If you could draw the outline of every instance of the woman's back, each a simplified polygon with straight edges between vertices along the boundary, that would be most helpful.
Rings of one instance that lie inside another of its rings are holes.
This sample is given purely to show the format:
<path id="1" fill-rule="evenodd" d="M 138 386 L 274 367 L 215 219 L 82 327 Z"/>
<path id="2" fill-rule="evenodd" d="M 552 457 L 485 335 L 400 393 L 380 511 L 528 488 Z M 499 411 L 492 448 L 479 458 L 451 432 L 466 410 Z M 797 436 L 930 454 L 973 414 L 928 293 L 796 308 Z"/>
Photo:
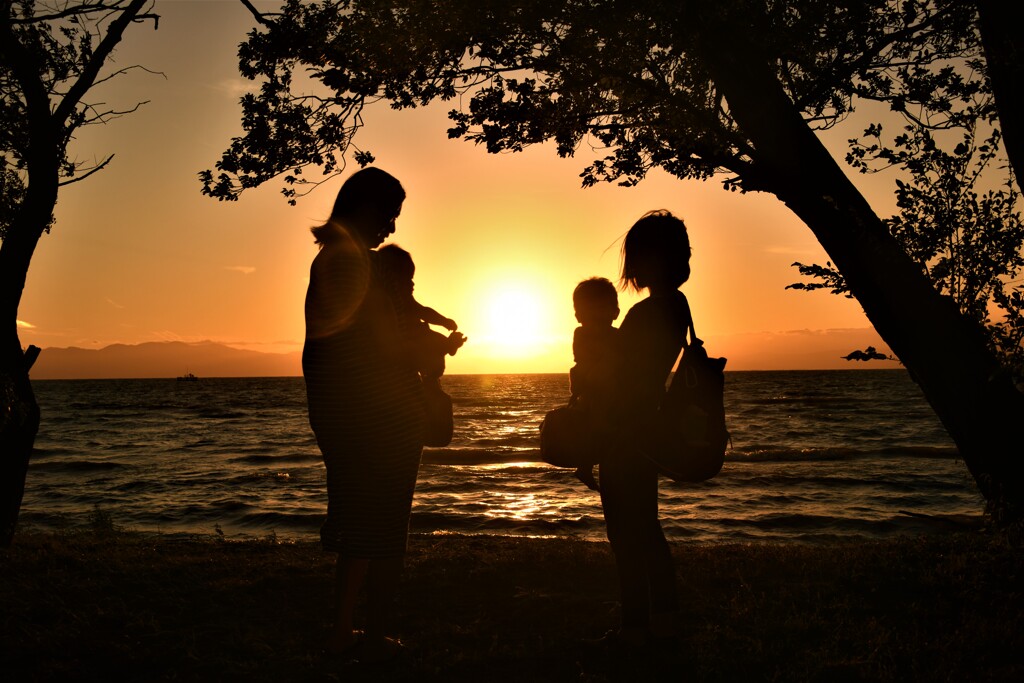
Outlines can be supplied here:
<path id="1" fill-rule="evenodd" d="M 666 381 L 684 343 L 690 323 L 690 310 L 685 295 L 677 290 L 670 293 L 650 296 L 634 305 L 627 313 L 619 329 L 622 355 L 619 373 L 623 408 L 630 413 L 647 413 L 659 405 L 663 396 Z"/>

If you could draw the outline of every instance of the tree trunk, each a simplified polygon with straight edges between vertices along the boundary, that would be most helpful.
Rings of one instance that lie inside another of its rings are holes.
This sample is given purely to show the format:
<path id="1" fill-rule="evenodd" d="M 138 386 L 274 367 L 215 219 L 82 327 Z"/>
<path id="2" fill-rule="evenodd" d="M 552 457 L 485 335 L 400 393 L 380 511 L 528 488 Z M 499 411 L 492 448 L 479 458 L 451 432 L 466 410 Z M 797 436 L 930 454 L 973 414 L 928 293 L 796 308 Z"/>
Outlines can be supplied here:
<path id="1" fill-rule="evenodd" d="M 993 513 L 1001 522 L 1019 519 L 1024 508 L 1024 470 L 1021 457 L 1024 400 L 989 349 L 982 328 L 960 314 L 952 299 L 939 295 L 922 270 L 908 256 L 796 110 L 769 65 L 744 37 L 708 31 L 707 64 L 738 125 L 755 147 L 753 184 L 776 195 L 808 225 L 841 273 L 876 330 L 908 369 L 953 439 Z"/>
<path id="2" fill-rule="evenodd" d="M 22 354 L 19 347 L 17 355 L 5 354 L 0 364 L 0 528 L 0 547 L 9 547 L 13 539 L 23 496 L 29 460 L 40 421 L 40 412 L 29 381 L 28 372 L 38 352 L 37 347 L 30 347 L 28 354 Z"/>
<path id="3" fill-rule="evenodd" d="M 49 224 L 57 196 L 56 155 L 52 151 L 33 160 L 34 168 L 44 168 L 48 173 L 40 174 L 45 180 L 31 184 L 17 215 L 0 247 L 0 548 L 11 544 L 16 527 L 23 495 L 28 465 L 40 421 L 40 411 L 30 384 L 29 371 L 39 352 L 38 348 L 30 346 L 27 352 L 23 352 L 17 332 L 17 315 L 30 261 L 45 226 Z"/>
<path id="4" fill-rule="evenodd" d="M 1019 181 L 1024 170 L 1024 130 L 1020 127 L 1024 109 L 1020 85 L 1024 80 L 1024 46 L 1016 14 L 1020 5 L 1003 0 L 977 0 L 980 32 L 985 53 L 988 71 L 999 114 L 999 119 L 1004 141 L 1004 145 L 1012 167 Z"/>

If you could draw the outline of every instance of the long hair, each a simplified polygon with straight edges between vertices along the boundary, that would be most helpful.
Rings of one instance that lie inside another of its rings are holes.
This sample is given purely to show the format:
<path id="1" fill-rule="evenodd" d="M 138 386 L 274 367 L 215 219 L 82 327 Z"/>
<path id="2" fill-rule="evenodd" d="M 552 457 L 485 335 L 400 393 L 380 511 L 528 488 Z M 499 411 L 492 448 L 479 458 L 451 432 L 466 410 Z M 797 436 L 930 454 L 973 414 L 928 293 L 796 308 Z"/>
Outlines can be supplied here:
<path id="1" fill-rule="evenodd" d="M 322 245 L 332 240 L 337 233 L 332 227 L 332 223 L 344 223 L 346 219 L 357 214 L 367 207 L 380 207 L 383 211 L 393 207 L 397 210 L 407 195 L 400 182 L 395 177 L 376 167 L 367 167 L 352 174 L 342 185 L 336 198 L 329 221 L 311 229 L 316 243 Z"/>

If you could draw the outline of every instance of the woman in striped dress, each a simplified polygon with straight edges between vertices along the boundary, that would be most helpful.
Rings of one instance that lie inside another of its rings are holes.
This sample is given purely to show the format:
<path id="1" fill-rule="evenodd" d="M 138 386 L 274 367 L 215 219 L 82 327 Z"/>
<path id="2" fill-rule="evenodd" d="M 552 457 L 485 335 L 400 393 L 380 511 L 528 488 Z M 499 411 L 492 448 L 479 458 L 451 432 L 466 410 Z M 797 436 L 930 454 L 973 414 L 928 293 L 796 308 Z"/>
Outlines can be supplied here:
<path id="1" fill-rule="evenodd" d="M 421 387 L 406 340 L 402 337 L 394 309 L 375 264 L 375 250 L 393 230 L 406 194 L 398 180 L 377 168 L 366 168 L 351 175 L 341 187 L 328 222 L 312 230 L 320 251 L 313 260 L 305 305 L 306 336 L 302 359 L 311 425 L 326 464 L 329 513 L 320 533 L 324 550 L 337 553 L 336 613 L 327 648 L 332 653 L 351 652 L 358 645 L 357 657 L 366 661 L 387 659 L 398 649 L 398 642 L 388 637 L 389 622 L 403 564 L 413 494 L 423 443 L 424 420 Z M 353 617 L 357 596 L 365 582 L 367 593 L 366 631 L 357 643 Z"/>

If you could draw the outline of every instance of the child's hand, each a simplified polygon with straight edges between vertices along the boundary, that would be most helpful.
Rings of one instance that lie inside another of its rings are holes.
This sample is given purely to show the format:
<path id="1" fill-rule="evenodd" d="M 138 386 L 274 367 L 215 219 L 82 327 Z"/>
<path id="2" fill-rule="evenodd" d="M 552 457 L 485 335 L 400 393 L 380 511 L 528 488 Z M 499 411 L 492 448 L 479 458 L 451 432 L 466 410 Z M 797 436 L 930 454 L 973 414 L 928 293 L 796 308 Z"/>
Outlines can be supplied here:
<path id="1" fill-rule="evenodd" d="M 455 332 L 458 328 L 457 323 L 452 319 L 448 318 L 443 321 L 442 326 L 449 330 L 451 332 Z"/>
<path id="2" fill-rule="evenodd" d="M 448 355 L 455 355 L 456 351 L 469 339 L 466 336 L 459 332 L 453 331 L 448 337 L 448 349 L 447 351 Z"/>

